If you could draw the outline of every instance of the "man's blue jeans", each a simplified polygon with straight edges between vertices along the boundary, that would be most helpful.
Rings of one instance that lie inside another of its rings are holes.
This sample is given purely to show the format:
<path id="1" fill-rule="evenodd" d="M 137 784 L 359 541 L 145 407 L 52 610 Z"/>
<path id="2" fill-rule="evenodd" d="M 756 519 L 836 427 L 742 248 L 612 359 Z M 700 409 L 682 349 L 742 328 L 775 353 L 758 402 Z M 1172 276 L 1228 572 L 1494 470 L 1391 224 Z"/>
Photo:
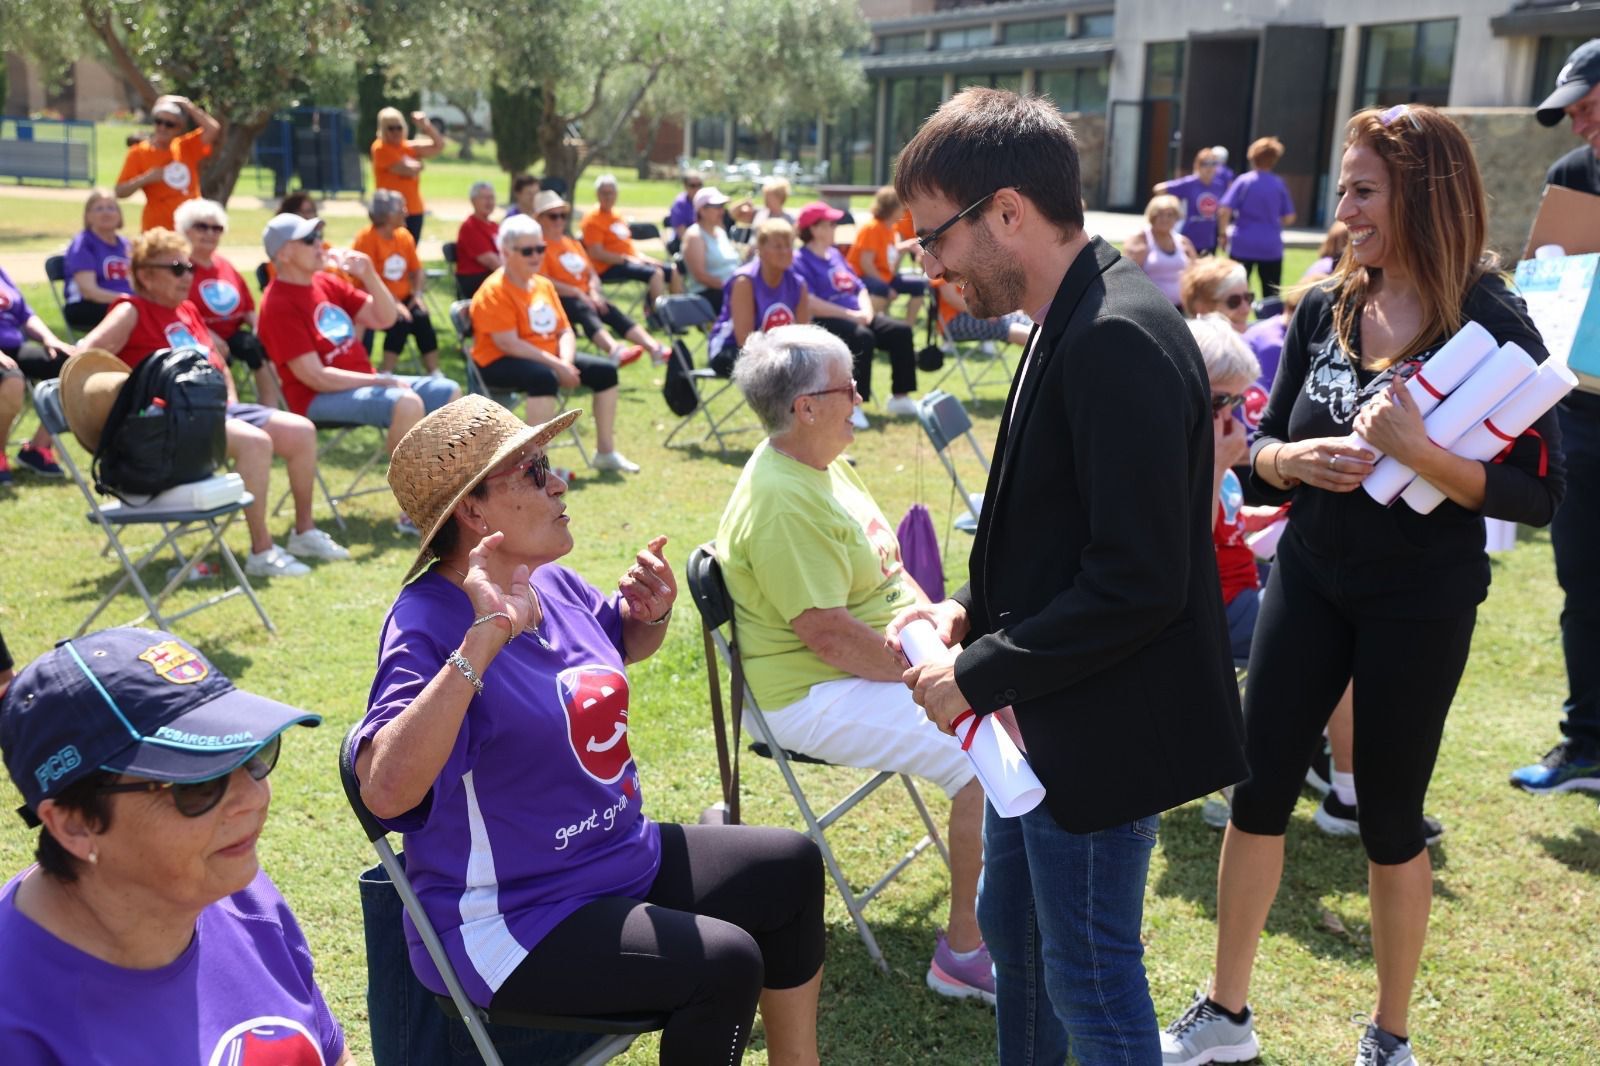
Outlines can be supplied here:
<path id="1" fill-rule="evenodd" d="M 1061 828 L 1043 805 L 1020 817 L 1006 820 L 987 805 L 984 833 L 985 867 L 979 890 L 978 918 L 996 970 L 999 1061 L 1002 1066 L 1060 1066 L 1070 1049 L 1080 1066 L 1143 1066 L 1160 1061 L 1159 1030 L 1142 960 L 1141 923 L 1148 864 L 1160 824 L 1158 815 L 1090 834 L 1072 834 Z"/>

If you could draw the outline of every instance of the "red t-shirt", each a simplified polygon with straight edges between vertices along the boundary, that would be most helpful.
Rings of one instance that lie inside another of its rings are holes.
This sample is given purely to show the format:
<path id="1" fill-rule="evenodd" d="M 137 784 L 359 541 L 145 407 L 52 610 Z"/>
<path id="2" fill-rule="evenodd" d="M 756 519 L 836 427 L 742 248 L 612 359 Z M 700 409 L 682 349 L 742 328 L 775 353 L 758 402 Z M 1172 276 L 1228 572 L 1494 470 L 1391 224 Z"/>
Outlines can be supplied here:
<path id="1" fill-rule="evenodd" d="M 460 226 L 456 243 L 456 264 L 455 273 L 459 276 L 483 276 L 493 272 L 477 261 L 477 256 L 487 253 L 498 254 L 497 242 L 498 224 L 492 220 L 484 221 L 474 215 L 467 218 Z"/>
<path id="2" fill-rule="evenodd" d="M 267 286 L 260 305 L 258 336 L 279 371 L 285 399 L 292 411 L 303 415 L 317 393 L 297 378 L 288 363 L 314 350 L 323 365 L 370 375 L 375 373 L 355 319 L 371 297 L 364 291 L 327 272 L 317 272 L 308 285 L 289 284 L 280 279 Z"/>
<path id="3" fill-rule="evenodd" d="M 199 311 L 205 323 L 224 340 L 231 338 L 255 306 L 254 299 L 246 282 L 231 264 L 219 255 L 213 255 L 212 265 L 208 267 L 195 263 L 189 300 Z"/>
<path id="4" fill-rule="evenodd" d="M 169 348 L 194 347 L 206 353 L 209 361 L 226 374 L 226 362 L 212 349 L 209 333 L 199 311 L 191 300 L 185 300 L 176 308 L 168 308 L 138 295 L 124 295 L 113 305 L 130 304 L 137 313 L 133 330 L 117 355 L 131 367 L 136 367 L 156 351 Z"/>
<path id="5" fill-rule="evenodd" d="M 1246 542 L 1242 510 L 1243 506 L 1242 487 L 1233 470 L 1225 472 L 1219 492 L 1219 504 L 1213 531 L 1213 539 L 1223 599 L 1225 604 L 1230 603 L 1243 590 L 1258 587 L 1259 577 L 1254 554 Z"/>

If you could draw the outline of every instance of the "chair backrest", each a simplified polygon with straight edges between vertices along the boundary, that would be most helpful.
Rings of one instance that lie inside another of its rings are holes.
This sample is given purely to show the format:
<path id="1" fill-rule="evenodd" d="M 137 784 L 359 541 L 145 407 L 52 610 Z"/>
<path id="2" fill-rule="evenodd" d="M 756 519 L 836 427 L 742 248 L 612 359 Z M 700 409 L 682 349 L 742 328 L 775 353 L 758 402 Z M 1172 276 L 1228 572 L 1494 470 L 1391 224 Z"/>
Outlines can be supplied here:
<path id="1" fill-rule="evenodd" d="M 687 571 L 689 590 L 706 628 L 715 632 L 733 618 L 733 604 L 720 570 L 720 564 L 715 555 L 715 542 L 708 542 L 695 548 L 690 554 Z"/>
<path id="2" fill-rule="evenodd" d="M 457 258 L 457 245 L 455 241 L 445 242 L 442 246 L 442 255 L 445 262 L 452 265 L 456 264 Z"/>
<path id="3" fill-rule="evenodd" d="M 648 222 L 631 222 L 629 226 L 631 239 L 638 240 L 660 239 L 662 231 L 656 224 Z"/>
<path id="4" fill-rule="evenodd" d="M 58 438 L 64 437 L 70 431 L 65 419 L 59 395 L 59 380 L 52 379 L 37 383 L 34 388 L 34 403 L 42 424 L 49 433 Z"/>
<path id="5" fill-rule="evenodd" d="M 937 451 L 943 451 L 960 436 L 971 431 L 974 426 L 960 401 L 952 395 L 938 389 L 923 396 L 917 403 L 917 417 Z"/>
<path id="6" fill-rule="evenodd" d="M 357 742 L 364 722 L 358 720 L 347 732 L 341 744 L 339 755 L 339 776 L 347 799 L 369 841 L 374 843 L 387 835 L 387 831 L 366 806 L 360 794 L 360 786 L 356 775 L 354 763 L 357 752 Z"/>
<path id="7" fill-rule="evenodd" d="M 467 299 L 453 301 L 450 307 L 449 314 L 452 325 L 461 341 L 465 342 L 471 339 L 473 335 L 472 319 L 470 314 L 471 300 Z"/>
<path id="8" fill-rule="evenodd" d="M 708 301 L 702 296 L 695 294 L 672 294 L 659 297 L 656 303 L 656 313 L 671 334 L 678 335 L 698 326 L 708 325 L 715 321 L 716 315 Z"/>
<path id="9" fill-rule="evenodd" d="M 66 278 L 64 254 L 57 254 L 47 257 L 45 264 L 45 268 L 48 280 L 53 283 L 65 284 Z"/>

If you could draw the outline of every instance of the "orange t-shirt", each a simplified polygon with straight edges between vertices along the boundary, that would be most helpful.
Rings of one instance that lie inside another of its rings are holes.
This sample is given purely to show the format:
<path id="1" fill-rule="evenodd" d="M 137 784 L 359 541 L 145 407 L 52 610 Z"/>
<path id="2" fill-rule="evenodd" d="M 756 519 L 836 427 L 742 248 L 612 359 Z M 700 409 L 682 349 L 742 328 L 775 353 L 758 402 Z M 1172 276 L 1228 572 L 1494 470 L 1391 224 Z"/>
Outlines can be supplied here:
<path id="1" fill-rule="evenodd" d="M 582 224 L 583 243 L 587 246 L 599 245 L 607 251 L 623 256 L 633 256 L 637 255 L 629 226 L 626 220 L 612 212 L 601 210 L 598 206 L 585 217 Z"/>
<path id="2" fill-rule="evenodd" d="M 945 279 L 931 279 L 931 284 L 938 309 L 939 321 L 941 332 L 947 327 L 950 321 L 960 313 L 950 302 L 942 298 L 942 289 L 947 284 Z"/>
<path id="3" fill-rule="evenodd" d="M 370 150 L 370 157 L 374 175 L 375 188 L 395 190 L 405 197 L 407 214 L 415 215 L 424 213 L 424 205 L 420 193 L 419 176 L 406 177 L 390 172 L 389 167 L 406 159 L 417 159 L 414 152 L 407 144 L 387 145 L 381 139 L 373 140 Z"/>
<path id="4" fill-rule="evenodd" d="M 889 280 L 889 251 L 894 241 L 894 233 L 891 227 L 875 217 L 870 217 L 858 226 L 847 258 L 850 266 L 860 276 L 870 276 L 883 281 Z M 867 251 L 873 251 L 878 270 L 870 273 L 862 266 L 862 254 Z"/>
<path id="5" fill-rule="evenodd" d="M 385 237 L 370 225 L 359 232 L 352 243 L 352 249 L 366 254 L 373 262 L 386 287 L 397 301 L 407 301 L 412 295 L 411 277 L 421 266 L 411 234 L 403 226 L 397 226 L 391 236 Z"/>
<path id="6" fill-rule="evenodd" d="M 901 215 L 893 228 L 893 232 L 897 240 L 904 241 L 915 237 L 915 231 L 913 221 L 909 211 L 902 211 Z"/>
<path id="7" fill-rule="evenodd" d="M 203 130 L 197 129 L 173 139 L 166 148 L 155 148 L 148 140 L 140 142 L 129 149 L 117 181 L 118 185 L 139 176 L 156 166 L 164 168 L 161 179 L 143 187 L 145 199 L 141 222 L 142 231 L 160 227 L 175 229 L 175 210 L 182 202 L 200 197 L 199 161 L 212 154 L 212 146 L 203 141 Z"/>
<path id="8" fill-rule="evenodd" d="M 595 271 L 581 243 L 573 238 L 564 236 L 558 240 L 549 242 L 539 268 L 539 273 L 554 281 L 588 291 Z"/>
<path id="9" fill-rule="evenodd" d="M 515 330 L 518 338 L 552 355 L 559 355 L 559 339 L 571 327 L 552 283 L 543 275 L 534 275 L 528 288 L 524 289 L 510 281 L 501 267 L 491 274 L 472 298 L 470 312 L 473 328 L 472 359 L 478 366 L 487 366 L 506 355 L 493 341 L 493 333 Z"/>

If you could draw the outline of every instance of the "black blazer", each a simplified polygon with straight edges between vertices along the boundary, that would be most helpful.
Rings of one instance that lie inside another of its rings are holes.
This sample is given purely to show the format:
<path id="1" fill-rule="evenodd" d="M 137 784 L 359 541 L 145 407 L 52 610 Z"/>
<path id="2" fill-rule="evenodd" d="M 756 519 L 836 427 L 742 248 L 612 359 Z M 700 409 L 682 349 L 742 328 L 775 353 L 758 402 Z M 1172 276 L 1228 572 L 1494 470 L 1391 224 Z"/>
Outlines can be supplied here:
<path id="1" fill-rule="evenodd" d="M 1212 539 L 1213 440 L 1208 379 L 1196 344 L 1179 314 L 1137 266 L 1096 237 L 1071 265 L 1032 344 L 1031 363 L 1007 400 L 970 561 L 969 583 L 953 595 L 966 607 L 972 628 L 955 668 L 958 686 L 979 715 L 1013 704 L 1032 767 L 1047 789 L 1047 806 L 1063 829 L 1087 833 L 1156 813 L 1245 778 L 1242 725 Z"/>

